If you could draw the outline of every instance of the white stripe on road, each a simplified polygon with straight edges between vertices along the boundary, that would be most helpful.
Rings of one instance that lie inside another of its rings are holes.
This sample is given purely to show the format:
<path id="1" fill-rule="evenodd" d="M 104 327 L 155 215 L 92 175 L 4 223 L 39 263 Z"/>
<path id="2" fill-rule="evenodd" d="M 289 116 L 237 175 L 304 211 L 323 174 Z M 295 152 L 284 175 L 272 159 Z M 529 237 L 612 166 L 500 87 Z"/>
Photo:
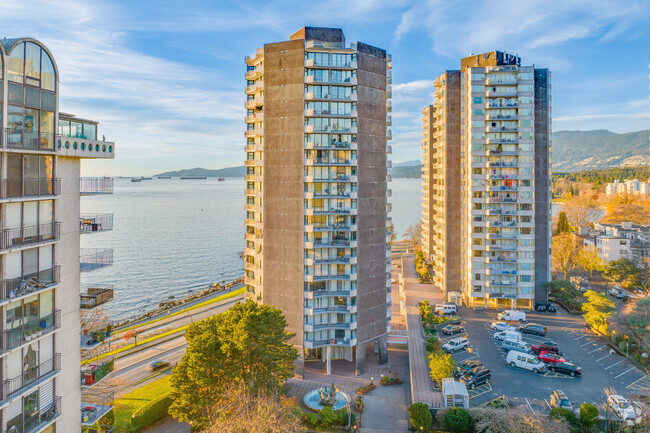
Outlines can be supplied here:
<path id="1" fill-rule="evenodd" d="M 582 335 L 576 338 L 574 338 L 574 341 L 577 341 L 588 336 L 589 335 Z"/>
<path id="2" fill-rule="evenodd" d="M 596 360 L 596 361 L 600 361 L 612 355 L 610 354 L 612 353 L 608 353 L 607 355 L 603 357 Z"/>
<path id="3" fill-rule="evenodd" d="M 602 346 L 587 353 L 590 354 L 599 350 L 605 347 L 606 347 L 606 345 L 602 345 Z"/>
<path id="4" fill-rule="evenodd" d="M 613 367 L 619 364 L 624 361 L 624 358 L 614 364 L 604 369 L 607 370 L 608 370 Z"/>
<path id="5" fill-rule="evenodd" d="M 617 378 L 635 369 L 636 367 L 632 366 L 634 367 L 632 367 L 624 372 L 614 377 Z"/>
<path id="6" fill-rule="evenodd" d="M 532 413 L 534 413 L 534 412 L 528 400 L 526 400 L 528 399 L 524 397 L 525 400 L 528 406 Z"/>
<path id="7" fill-rule="evenodd" d="M 593 343 L 593 340 L 592 340 L 588 341 L 588 342 L 581 345 L 581 347 L 585 347 L 583 346 Z"/>
<path id="8" fill-rule="evenodd" d="M 544 400 L 545 402 L 550 409 L 551 407 L 547 400 L 545 398 Z"/>

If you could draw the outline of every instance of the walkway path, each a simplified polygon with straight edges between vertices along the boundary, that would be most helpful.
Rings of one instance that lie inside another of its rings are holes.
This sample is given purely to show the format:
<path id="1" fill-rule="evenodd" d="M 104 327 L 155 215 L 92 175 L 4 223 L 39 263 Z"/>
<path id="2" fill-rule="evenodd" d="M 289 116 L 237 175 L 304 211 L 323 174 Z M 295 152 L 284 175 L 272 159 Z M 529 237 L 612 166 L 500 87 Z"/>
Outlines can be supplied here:
<path id="1" fill-rule="evenodd" d="M 411 380 L 411 402 L 423 402 L 432 407 L 442 407 L 443 402 L 442 393 L 433 390 L 433 385 L 429 374 L 429 370 L 426 359 L 425 340 L 419 310 L 418 303 L 426 299 L 432 304 L 443 302 L 441 290 L 432 284 L 425 284 L 419 283 L 414 263 L 415 256 L 411 255 L 402 257 L 402 273 L 400 277 L 400 284 L 404 288 L 406 296 L 407 324 L 409 343 L 409 361 Z"/>

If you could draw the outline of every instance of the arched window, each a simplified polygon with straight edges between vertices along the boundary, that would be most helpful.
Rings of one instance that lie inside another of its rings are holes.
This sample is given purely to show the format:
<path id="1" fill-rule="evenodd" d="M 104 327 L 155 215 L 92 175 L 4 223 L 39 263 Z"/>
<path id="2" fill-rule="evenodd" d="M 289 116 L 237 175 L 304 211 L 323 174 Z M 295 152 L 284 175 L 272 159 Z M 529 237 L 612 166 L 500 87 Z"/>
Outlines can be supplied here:
<path id="1" fill-rule="evenodd" d="M 52 60 L 46 51 L 43 50 L 42 53 L 41 81 L 41 87 L 46 90 L 54 91 L 55 89 L 56 76 L 54 66 Z"/>
<path id="2" fill-rule="evenodd" d="M 7 78 L 11 81 L 17 82 L 23 84 L 24 66 L 24 58 L 25 44 L 21 43 L 14 47 L 8 56 L 7 67 Z"/>
<path id="3" fill-rule="evenodd" d="M 49 55 L 38 45 L 32 42 L 27 42 L 16 45 L 11 51 L 8 56 L 7 67 L 7 77 L 10 81 L 42 88 L 51 91 L 55 90 L 56 75 L 53 62 Z"/>

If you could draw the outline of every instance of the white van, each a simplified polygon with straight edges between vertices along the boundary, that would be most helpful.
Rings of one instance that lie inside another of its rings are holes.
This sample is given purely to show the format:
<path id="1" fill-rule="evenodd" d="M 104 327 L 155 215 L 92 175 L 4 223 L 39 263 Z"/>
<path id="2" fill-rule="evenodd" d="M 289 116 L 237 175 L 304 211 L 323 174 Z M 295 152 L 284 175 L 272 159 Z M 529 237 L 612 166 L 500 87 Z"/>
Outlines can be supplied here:
<path id="1" fill-rule="evenodd" d="M 445 303 L 443 304 L 437 304 L 435 307 L 435 312 L 443 315 L 448 314 L 455 315 L 457 312 L 457 307 L 455 304 Z"/>
<path id="2" fill-rule="evenodd" d="M 505 331 L 499 332 L 494 334 L 494 339 L 498 341 L 503 341 L 508 340 L 520 342 L 522 339 L 521 333 L 513 330 L 507 330 Z"/>
<path id="3" fill-rule="evenodd" d="M 505 339 L 502 344 L 502 349 L 508 352 L 512 351 L 530 354 L 534 354 L 530 345 L 522 341 L 516 341 Z"/>
<path id="4" fill-rule="evenodd" d="M 498 319 L 498 320 L 511 321 L 518 321 L 525 322 L 526 320 L 526 316 L 525 312 L 517 310 L 505 310 L 497 315 Z"/>
<path id="5" fill-rule="evenodd" d="M 518 352 L 513 350 L 509 352 L 506 358 L 506 363 L 512 367 L 517 367 L 537 373 L 545 371 L 546 365 L 541 361 L 535 355 L 524 353 Z"/>

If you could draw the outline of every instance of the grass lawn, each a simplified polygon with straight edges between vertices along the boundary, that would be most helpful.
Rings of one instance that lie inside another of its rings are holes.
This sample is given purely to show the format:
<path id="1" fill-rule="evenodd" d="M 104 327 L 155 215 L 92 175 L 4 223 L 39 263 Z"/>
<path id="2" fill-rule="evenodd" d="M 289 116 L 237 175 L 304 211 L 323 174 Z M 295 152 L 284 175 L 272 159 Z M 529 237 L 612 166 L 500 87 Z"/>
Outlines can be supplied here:
<path id="1" fill-rule="evenodd" d="M 171 390 L 170 375 L 165 375 L 160 379 L 141 387 L 123 396 L 115 401 L 114 409 L 115 421 L 115 432 L 136 432 L 132 428 L 130 421 L 132 413 L 149 402 L 167 393 Z"/>

